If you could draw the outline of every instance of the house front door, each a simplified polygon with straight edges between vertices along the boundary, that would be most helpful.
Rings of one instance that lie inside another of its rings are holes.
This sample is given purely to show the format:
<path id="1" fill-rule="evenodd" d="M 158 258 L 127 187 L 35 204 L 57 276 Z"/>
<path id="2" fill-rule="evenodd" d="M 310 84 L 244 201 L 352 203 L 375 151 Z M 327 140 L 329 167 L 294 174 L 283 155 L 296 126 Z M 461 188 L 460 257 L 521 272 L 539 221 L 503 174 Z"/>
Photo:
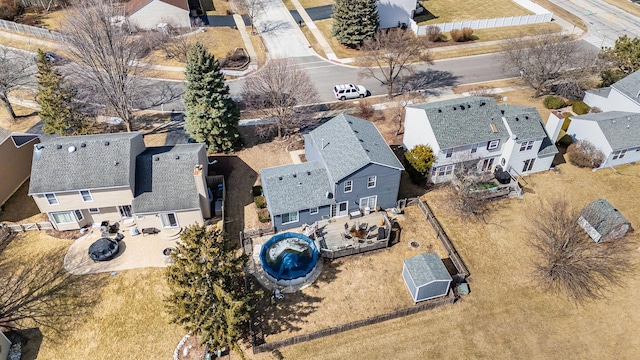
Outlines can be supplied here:
<path id="1" fill-rule="evenodd" d="M 338 204 L 338 210 L 336 214 L 337 217 L 343 216 L 347 216 L 348 214 L 348 202 L 342 202 Z"/>

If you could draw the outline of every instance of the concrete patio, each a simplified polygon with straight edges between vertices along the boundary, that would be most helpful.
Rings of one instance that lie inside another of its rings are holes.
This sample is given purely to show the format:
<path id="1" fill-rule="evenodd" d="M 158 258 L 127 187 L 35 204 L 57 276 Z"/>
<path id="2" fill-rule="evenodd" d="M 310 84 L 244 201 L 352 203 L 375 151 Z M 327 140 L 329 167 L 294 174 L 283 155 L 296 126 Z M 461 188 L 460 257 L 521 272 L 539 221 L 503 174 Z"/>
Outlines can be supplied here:
<path id="1" fill-rule="evenodd" d="M 175 247 L 179 238 L 177 229 L 171 232 L 163 231 L 154 235 L 141 235 L 131 236 L 127 227 L 118 232 L 125 236 L 119 243 L 119 252 L 110 261 L 95 262 L 88 255 L 89 246 L 98 239 L 102 237 L 100 229 L 96 228 L 74 242 L 69 249 L 64 259 L 64 268 L 72 274 L 79 275 L 126 270 L 149 267 L 167 267 L 169 257 L 163 254 L 163 249 Z M 116 234 L 111 234 L 109 238 L 114 238 Z"/>

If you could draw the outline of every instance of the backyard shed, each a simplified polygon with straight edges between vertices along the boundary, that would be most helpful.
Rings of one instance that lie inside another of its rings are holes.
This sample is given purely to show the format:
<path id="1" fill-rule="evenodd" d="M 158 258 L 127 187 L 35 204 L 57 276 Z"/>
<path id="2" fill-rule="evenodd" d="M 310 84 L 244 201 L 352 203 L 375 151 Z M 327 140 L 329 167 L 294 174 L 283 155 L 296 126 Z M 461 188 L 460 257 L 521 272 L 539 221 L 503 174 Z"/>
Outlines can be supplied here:
<path id="1" fill-rule="evenodd" d="M 403 269 L 403 278 L 412 297 L 414 303 L 430 299 L 447 295 L 452 279 L 440 257 L 434 253 L 423 253 L 408 259 L 404 260 Z"/>
<path id="2" fill-rule="evenodd" d="M 630 222 L 610 203 L 606 200 L 602 199 L 598 199 L 588 204 L 582 211 L 578 219 L 579 224 L 596 243 L 617 239 L 625 236 L 628 231 L 632 230 Z"/>

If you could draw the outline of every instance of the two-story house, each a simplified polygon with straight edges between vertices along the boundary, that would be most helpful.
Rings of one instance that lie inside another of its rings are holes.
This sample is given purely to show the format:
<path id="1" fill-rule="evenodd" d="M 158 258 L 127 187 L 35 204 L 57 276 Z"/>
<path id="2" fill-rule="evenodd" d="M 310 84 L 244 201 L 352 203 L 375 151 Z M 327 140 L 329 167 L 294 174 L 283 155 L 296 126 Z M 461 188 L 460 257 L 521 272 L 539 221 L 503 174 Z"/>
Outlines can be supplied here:
<path id="1" fill-rule="evenodd" d="M 616 111 L 620 111 L 640 113 L 640 70 L 631 74 L 608 87 L 586 91 L 583 101 L 591 107 L 597 107 L 603 112 Z"/>
<path id="2" fill-rule="evenodd" d="M 20 133 L 10 132 L 0 127 L 0 206 L 6 202 L 14 193 L 30 176 L 31 161 L 34 144 L 39 142 L 39 136 L 35 134 Z"/>
<path id="3" fill-rule="evenodd" d="M 351 213 L 373 211 L 378 207 L 385 208 L 394 207 L 397 200 L 401 173 L 404 168 L 377 129 L 370 121 L 347 115 L 341 114 L 308 133 L 304 136 L 306 163 L 287 165 L 262 169 L 261 174 L 262 186 L 273 225 L 278 231 L 333 217 L 347 216 Z"/>
<path id="4" fill-rule="evenodd" d="M 144 227 L 171 228 L 182 227 L 197 222 L 203 223 L 205 218 L 210 217 L 209 197 L 205 178 L 208 166 L 204 144 L 191 144 L 146 148 L 141 132 L 80 136 L 58 137 L 34 146 L 29 193 L 33 198 L 42 213 L 46 213 L 57 230 L 71 230 L 102 221 L 117 222 Z"/>
<path id="5" fill-rule="evenodd" d="M 436 157 L 429 175 L 430 181 L 437 183 L 445 182 L 452 179 L 456 171 L 463 167 L 474 169 L 480 172 L 492 172 L 497 164 L 513 174 L 532 173 L 549 169 L 557 150 L 547 135 L 537 109 L 511 105 L 497 105 L 495 99 L 484 97 L 466 97 L 431 103 L 411 105 L 406 107 L 403 146 L 407 151 L 418 145 L 428 145 L 433 151 Z"/>

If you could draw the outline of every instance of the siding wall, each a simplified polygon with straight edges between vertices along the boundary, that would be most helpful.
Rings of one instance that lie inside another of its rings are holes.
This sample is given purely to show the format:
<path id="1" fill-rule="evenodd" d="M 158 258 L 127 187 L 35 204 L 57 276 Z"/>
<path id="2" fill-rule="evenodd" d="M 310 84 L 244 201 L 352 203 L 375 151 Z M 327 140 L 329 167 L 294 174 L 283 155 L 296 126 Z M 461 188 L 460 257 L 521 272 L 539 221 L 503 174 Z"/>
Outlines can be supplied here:
<path id="1" fill-rule="evenodd" d="M 422 301 L 437 297 L 446 295 L 449 289 L 450 281 L 434 281 L 430 283 L 422 286 L 418 287 L 417 301 Z"/>
<path id="2" fill-rule="evenodd" d="M 519 151 L 523 142 L 531 140 L 531 139 L 522 139 L 515 140 L 509 139 L 505 145 L 504 156 L 506 163 L 505 168 L 512 167 L 519 173 L 531 173 L 536 172 L 538 160 L 538 153 L 542 144 L 542 139 L 535 139 L 533 146 L 530 150 Z M 523 169 L 525 161 L 531 159 L 535 159 L 534 166 L 531 171 L 524 172 Z M 548 167 L 542 170 L 547 170 L 550 168 Z M 499 161 L 496 165 L 501 163 Z"/>
<path id="3" fill-rule="evenodd" d="M 377 195 L 377 205 L 383 208 L 390 208 L 395 207 L 399 189 L 401 170 L 375 164 L 369 164 L 336 184 L 335 199 L 337 203 L 349 201 L 349 212 L 359 208 L 360 198 Z M 376 186 L 373 188 L 367 188 L 368 176 L 377 176 L 376 181 Z M 352 180 L 352 191 L 348 193 L 344 193 L 344 182 Z"/>
<path id="4" fill-rule="evenodd" d="M 405 119 L 403 141 L 403 146 L 405 150 L 410 150 L 418 144 L 428 145 L 436 154 L 440 151 L 440 147 L 438 143 L 426 115 L 424 110 L 408 107 L 405 110 Z"/>
<path id="5" fill-rule="evenodd" d="M 607 98 L 590 93 L 585 93 L 584 102 L 590 106 L 600 108 L 603 112 L 610 111 L 615 111 L 640 112 L 640 99 L 633 100 L 622 94 L 615 89 L 612 88 Z"/>
<path id="6" fill-rule="evenodd" d="M 416 0 L 378 0 L 377 5 L 380 21 L 380 28 L 382 29 L 394 27 L 397 27 L 399 23 L 409 24 L 414 11 L 416 7 Z"/>
<path id="7" fill-rule="evenodd" d="M 493 168 L 500 163 L 500 159 L 506 147 L 507 138 L 501 138 L 498 148 L 491 150 L 487 150 L 488 142 L 479 143 L 475 153 L 471 153 L 473 145 L 471 144 L 454 148 L 453 152 L 451 157 L 447 158 L 444 149 L 436 154 L 436 160 L 432 166 L 432 169 L 430 173 L 430 178 L 433 183 L 440 183 L 448 181 L 452 179 L 453 175 L 437 176 L 437 168 L 454 164 L 458 164 L 464 162 L 476 161 L 479 169 L 483 160 L 486 159 L 494 158 Z"/>
<path id="8" fill-rule="evenodd" d="M 0 144 L 0 172 L 1 176 L 0 187 L 0 206 L 6 202 L 11 196 L 30 176 L 33 151 L 33 145 L 40 142 L 37 138 L 17 148 L 10 136 L 4 143 Z"/>
<path id="9" fill-rule="evenodd" d="M 587 140 L 593 144 L 604 153 L 606 157 L 610 158 L 611 156 L 612 149 L 597 123 L 595 121 L 583 120 L 575 118 L 572 118 L 569 126 L 567 132 L 572 138 L 574 142 L 580 140 Z M 607 163 L 605 162 L 603 166 Z"/>
<path id="10" fill-rule="evenodd" d="M 178 223 L 178 227 L 184 228 L 188 226 L 196 223 L 203 224 L 204 222 L 201 211 L 198 209 L 195 210 L 181 211 L 174 212 L 176 215 Z M 161 219 L 159 214 L 145 214 L 143 215 L 135 215 L 134 218 L 138 227 L 138 231 L 144 228 L 155 228 L 162 230 L 163 228 Z"/>
<path id="11" fill-rule="evenodd" d="M 304 224 L 313 224 L 314 222 L 322 220 L 322 216 L 330 216 L 330 208 L 329 204 L 328 206 L 320 207 L 318 213 L 319 214 L 311 215 L 309 213 L 309 209 L 306 209 L 299 211 L 299 221 L 297 222 L 282 225 L 281 213 L 271 217 L 276 231 L 277 232 L 293 228 L 301 227 Z"/>
<path id="12" fill-rule="evenodd" d="M 112 207 L 120 205 L 131 205 L 133 197 L 131 189 L 127 187 L 119 188 L 95 190 L 90 190 L 93 200 L 90 202 L 84 202 L 78 190 L 77 191 L 58 193 L 55 194 L 59 203 L 58 205 L 51 205 L 47 202 L 46 197 L 42 194 L 33 195 L 34 200 L 42 213 L 57 212 L 62 211 L 83 209 Z"/>
<path id="13" fill-rule="evenodd" d="M 159 23 L 167 23 L 177 27 L 190 27 L 190 23 L 189 12 L 172 5 L 156 0 L 150 3 L 129 16 L 129 22 L 139 29 L 155 29 Z"/>
<path id="14" fill-rule="evenodd" d="M 406 285 L 411 296 L 413 301 L 416 302 L 417 290 L 412 278 L 411 277 L 405 264 L 403 267 L 402 276 Z"/>

